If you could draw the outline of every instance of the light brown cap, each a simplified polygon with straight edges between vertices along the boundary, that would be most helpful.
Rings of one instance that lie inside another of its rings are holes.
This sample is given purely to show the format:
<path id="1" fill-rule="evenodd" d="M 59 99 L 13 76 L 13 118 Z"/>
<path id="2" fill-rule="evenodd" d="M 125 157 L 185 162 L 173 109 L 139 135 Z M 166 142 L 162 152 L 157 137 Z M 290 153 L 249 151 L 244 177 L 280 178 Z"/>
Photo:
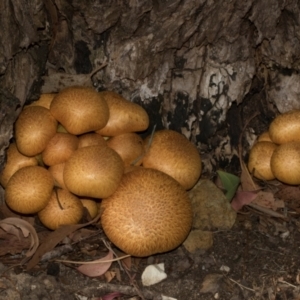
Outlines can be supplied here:
<path id="1" fill-rule="evenodd" d="M 192 222 L 192 210 L 190 201 L 187 193 L 179 183 L 168 175 L 157 170 L 141 168 L 125 174 L 117 190 L 109 197 L 102 200 L 101 207 L 102 214 L 101 219 L 101 223 L 104 231 L 109 239 L 113 243 L 123 251 L 131 255 L 142 257 L 169 251 L 179 246 L 186 238 L 191 228 Z"/>

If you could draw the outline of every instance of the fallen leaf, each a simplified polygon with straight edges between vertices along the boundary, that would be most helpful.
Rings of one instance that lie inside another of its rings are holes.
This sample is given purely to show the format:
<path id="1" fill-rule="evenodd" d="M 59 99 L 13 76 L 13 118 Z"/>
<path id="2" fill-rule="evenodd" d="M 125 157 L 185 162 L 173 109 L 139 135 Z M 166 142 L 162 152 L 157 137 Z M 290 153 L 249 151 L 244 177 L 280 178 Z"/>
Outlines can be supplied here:
<path id="1" fill-rule="evenodd" d="M 275 200 L 273 193 L 266 191 L 259 191 L 257 194 L 256 198 L 253 201 L 253 203 L 258 205 L 262 207 L 269 208 L 275 210 L 276 210 L 279 208 L 283 208 L 284 206 L 284 202 L 279 200 Z"/>
<path id="2" fill-rule="evenodd" d="M 78 271 L 90 277 L 97 277 L 103 275 L 110 267 L 112 263 L 113 262 L 109 261 L 113 259 L 113 252 L 111 251 L 109 251 L 107 255 L 105 257 L 89 262 L 92 264 L 84 264 L 78 267 L 77 268 Z"/>
<path id="3" fill-rule="evenodd" d="M 218 274 L 209 274 L 207 275 L 206 275 L 203 282 L 202 281 L 202 286 L 200 290 L 200 293 L 210 293 L 214 294 L 219 290 L 220 286 L 220 281 L 222 277 L 222 275 Z"/>
<path id="4" fill-rule="evenodd" d="M 37 249 L 39 245 L 39 240 L 36 232 L 33 226 L 26 221 L 19 218 L 10 217 L 0 221 L 0 227 L 8 233 L 12 234 L 20 238 L 20 231 L 21 231 L 24 237 L 30 237 L 30 241 L 31 241 L 29 250 L 25 253 L 25 257 L 20 264 L 24 264 L 29 258 L 33 256 Z"/>
<path id="5" fill-rule="evenodd" d="M 257 192 L 241 191 L 237 191 L 231 203 L 232 208 L 236 211 L 238 211 L 245 205 L 247 205 L 253 201 L 257 196 Z"/>
<path id="6" fill-rule="evenodd" d="M 73 232 L 82 228 L 98 221 L 99 220 L 99 216 L 96 217 L 96 218 L 89 222 L 83 224 L 67 225 L 59 227 L 58 229 L 50 233 L 47 240 L 42 244 L 38 247 L 37 251 L 36 251 L 31 259 L 28 263 L 26 268 L 29 270 L 33 268 L 34 266 L 38 264 L 43 255 L 49 251 L 50 251 L 60 242 L 66 237 Z"/>
<path id="7" fill-rule="evenodd" d="M 225 190 L 225 195 L 227 199 L 227 200 L 231 201 L 233 198 L 236 192 L 238 187 L 240 184 L 240 178 L 232 174 L 219 170 L 217 172 L 221 180 L 222 186 Z"/>

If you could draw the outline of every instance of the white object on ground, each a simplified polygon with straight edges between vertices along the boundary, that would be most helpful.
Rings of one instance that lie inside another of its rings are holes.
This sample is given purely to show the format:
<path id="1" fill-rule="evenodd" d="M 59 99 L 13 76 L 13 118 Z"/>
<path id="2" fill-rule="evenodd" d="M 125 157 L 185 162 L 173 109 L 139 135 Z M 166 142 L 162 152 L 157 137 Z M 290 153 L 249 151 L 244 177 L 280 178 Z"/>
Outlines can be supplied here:
<path id="1" fill-rule="evenodd" d="M 161 264 L 155 264 L 147 266 L 144 271 L 141 277 L 143 285 L 145 286 L 149 286 L 160 282 L 164 279 L 167 278 L 167 274 L 164 271 L 164 263 L 159 263 Z"/>

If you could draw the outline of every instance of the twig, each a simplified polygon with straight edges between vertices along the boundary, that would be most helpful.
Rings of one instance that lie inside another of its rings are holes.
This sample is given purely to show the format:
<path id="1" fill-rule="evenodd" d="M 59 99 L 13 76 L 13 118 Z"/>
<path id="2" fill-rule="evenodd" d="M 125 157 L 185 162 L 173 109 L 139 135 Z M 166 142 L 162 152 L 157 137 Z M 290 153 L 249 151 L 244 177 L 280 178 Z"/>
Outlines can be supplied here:
<path id="1" fill-rule="evenodd" d="M 241 288 L 254 292 L 256 291 L 243 285 L 232 279 L 228 277 L 228 279 L 236 284 Z"/>
<path id="2" fill-rule="evenodd" d="M 263 207 L 253 203 L 250 203 L 246 205 L 249 206 L 259 211 L 267 214 L 273 217 L 282 218 L 280 219 L 287 220 L 287 218 L 283 215 L 268 208 Z"/>
<path id="3" fill-rule="evenodd" d="M 146 288 L 141 290 L 139 294 L 137 294 L 135 287 L 124 285 L 113 284 L 100 282 L 97 288 L 94 287 L 90 288 L 88 287 L 80 291 L 85 294 L 92 294 L 96 295 L 100 292 L 101 294 L 115 292 L 119 292 L 125 295 L 132 296 L 133 296 L 137 295 L 143 299 L 162 300 L 162 297 L 160 293 L 147 289 Z"/>

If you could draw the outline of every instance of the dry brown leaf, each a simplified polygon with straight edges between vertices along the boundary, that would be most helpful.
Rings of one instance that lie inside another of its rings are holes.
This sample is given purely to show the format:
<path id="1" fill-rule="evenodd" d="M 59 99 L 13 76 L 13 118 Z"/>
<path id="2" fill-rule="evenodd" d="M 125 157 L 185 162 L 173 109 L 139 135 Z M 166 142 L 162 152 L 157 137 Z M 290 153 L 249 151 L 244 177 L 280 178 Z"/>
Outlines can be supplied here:
<path id="1" fill-rule="evenodd" d="M 273 193 L 266 191 L 259 191 L 256 196 L 252 203 L 259 205 L 259 206 L 271 209 L 276 210 L 279 208 L 283 208 L 284 206 L 284 202 L 279 200 L 275 200 Z"/>
<path id="2" fill-rule="evenodd" d="M 109 251 L 107 255 L 105 257 L 93 261 L 93 264 L 84 264 L 78 267 L 77 270 L 85 275 L 89 276 L 90 277 L 97 277 L 103 275 L 110 267 L 112 263 L 111 261 L 108 261 L 113 259 L 113 252 L 111 251 Z"/>
<path id="3" fill-rule="evenodd" d="M 27 270 L 33 269 L 32 268 L 36 265 L 37 265 L 44 254 L 51 250 L 60 242 L 66 237 L 73 232 L 98 221 L 99 220 L 99 216 L 96 217 L 96 218 L 91 221 L 87 223 L 81 224 L 69 225 L 63 226 L 54 231 L 50 233 L 47 240 L 42 244 L 40 246 L 35 253 L 27 265 Z"/>
<path id="4" fill-rule="evenodd" d="M 220 281 L 222 277 L 222 275 L 218 274 L 210 274 L 206 275 L 203 282 L 202 281 L 202 286 L 200 292 L 201 293 L 216 293 L 219 289 L 220 285 Z"/>
<path id="5" fill-rule="evenodd" d="M 33 226 L 26 221 L 19 218 L 10 217 L 0 221 L 0 227 L 8 233 L 12 234 L 16 236 L 20 239 L 21 238 L 20 233 L 21 235 L 21 231 L 24 237 L 30 237 L 30 246 L 28 250 L 25 255 L 25 257 L 20 264 L 24 264 L 29 258 L 33 256 L 37 249 L 39 245 L 39 241 L 38 236 Z"/>

